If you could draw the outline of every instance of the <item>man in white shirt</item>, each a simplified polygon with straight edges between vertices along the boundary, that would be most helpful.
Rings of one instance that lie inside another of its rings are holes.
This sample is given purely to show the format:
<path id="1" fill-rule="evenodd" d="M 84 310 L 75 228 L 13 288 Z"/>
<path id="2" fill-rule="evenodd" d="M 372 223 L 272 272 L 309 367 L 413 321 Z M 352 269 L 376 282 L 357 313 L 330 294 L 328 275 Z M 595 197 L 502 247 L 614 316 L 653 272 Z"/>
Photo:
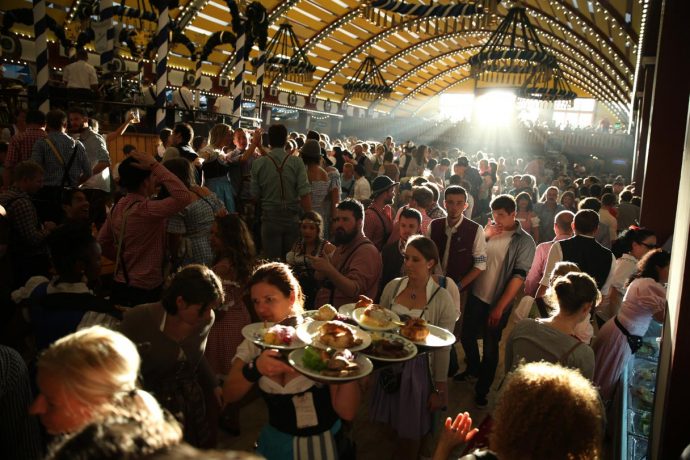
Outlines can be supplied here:
<path id="1" fill-rule="evenodd" d="M 365 170 L 364 166 L 360 165 L 355 165 L 355 177 L 356 179 L 354 185 L 354 199 L 355 199 L 361 202 L 369 202 L 371 195 L 371 188 L 369 182 L 365 176 Z"/>
<path id="2" fill-rule="evenodd" d="M 180 87 L 173 92 L 173 103 L 176 108 L 184 111 L 182 119 L 184 121 L 189 121 L 193 119 L 194 100 L 192 91 L 189 87 L 189 82 L 185 81 Z"/>
<path id="3" fill-rule="evenodd" d="M 95 67 L 94 67 L 87 62 L 88 58 L 88 52 L 84 49 L 79 49 L 77 52 L 77 60 L 63 68 L 63 80 L 65 83 L 67 88 L 74 89 L 84 89 L 96 92 L 98 91 L 98 79 Z"/>
<path id="4" fill-rule="evenodd" d="M 232 115 L 233 109 L 233 101 L 228 95 L 224 95 L 217 98 L 213 107 L 214 112 L 221 115 Z"/>

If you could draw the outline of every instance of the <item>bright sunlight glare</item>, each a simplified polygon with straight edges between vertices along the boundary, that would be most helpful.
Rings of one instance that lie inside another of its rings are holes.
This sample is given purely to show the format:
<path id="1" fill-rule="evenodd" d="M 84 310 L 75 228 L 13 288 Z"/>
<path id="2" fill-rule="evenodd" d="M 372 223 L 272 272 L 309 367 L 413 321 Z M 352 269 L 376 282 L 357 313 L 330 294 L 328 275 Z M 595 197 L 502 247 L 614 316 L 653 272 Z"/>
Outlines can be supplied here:
<path id="1" fill-rule="evenodd" d="M 474 99 L 474 114 L 476 122 L 482 125 L 503 126 L 509 125 L 514 118 L 515 114 L 514 110 L 516 97 L 512 92 L 496 90 L 488 92 Z"/>

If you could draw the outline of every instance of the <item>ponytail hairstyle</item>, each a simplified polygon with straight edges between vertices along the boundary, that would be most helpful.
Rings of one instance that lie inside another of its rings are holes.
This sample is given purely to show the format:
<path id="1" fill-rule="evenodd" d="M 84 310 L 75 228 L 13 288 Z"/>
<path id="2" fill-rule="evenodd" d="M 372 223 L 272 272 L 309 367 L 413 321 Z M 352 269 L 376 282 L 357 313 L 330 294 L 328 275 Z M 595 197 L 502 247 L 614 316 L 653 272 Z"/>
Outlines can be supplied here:
<path id="1" fill-rule="evenodd" d="M 616 258 L 620 258 L 624 254 L 629 253 L 632 249 L 632 243 L 643 244 L 644 240 L 651 236 L 655 236 L 655 234 L 652 230 L 642 227 L 631 226 L 630 228 L 620 233 L 618 239 L 615 240 L 612 246 L 612 252 Z"/>
<path id="2" fill-rule="evenodd" d="M 594 307 L 601 299 L 601 295 L 593 278 L 589 275 L 583 272 L 571 272 L 556 279 L 551 286 L 551 302 L 558 305 L 559 310 L 569 316 L 578 313 L 585 303 L 591 302 Z"/>

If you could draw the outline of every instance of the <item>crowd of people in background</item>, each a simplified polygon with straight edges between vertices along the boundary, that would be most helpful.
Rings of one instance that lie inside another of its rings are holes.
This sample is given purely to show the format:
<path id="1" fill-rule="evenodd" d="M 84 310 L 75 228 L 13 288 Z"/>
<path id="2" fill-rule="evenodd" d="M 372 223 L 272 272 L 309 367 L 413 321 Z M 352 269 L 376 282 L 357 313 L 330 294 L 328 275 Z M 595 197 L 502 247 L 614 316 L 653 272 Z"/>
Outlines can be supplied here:
<path id="1" fill-rule="evenodd" d="M 281 124 L 251 131 L 216 123 L 207 139 L 196 136 L 191 126 L 183 122 L 161 132 L 159 150 L 145 153 L 128 144 L 119 165 L 84 110 L 76 106 L 67 112 L 28 110 L 25 124 L 0 151 L 6 150 L 0 197 L 0 268 L 3 334 L 14 349 L 1 345 L 3 432 L 12 427 L 12 443 L 0 436 L 1 452 L 20 452 L 20 458 L 119 458 L 107 448 L 127 453 L 126 458 L 177 458 L 175 452 L 215 448 L 220 428 L 234 436 L 244 428 L 239 406 L 257 387 L 270 416 L 258 439 L 258 452 L 270 459 L 355 458 L 350 425 L 364 405 L 371 420 L 389 426 L 398 436 L 392 459 L 419 458 L 424 440 L 436 432 L 439 441 L 433 458 L 449 458 L 456 447 L 479 435 L 466 412 L 434 426 L 434 418 L 447 407 L 451 391 L 473 391 L 475 406 L 484 409 L 496 398 L 489 452 L 474 452 L 469 458 L 602 458 L 606 418 L 620 375 L 652 320 L 663 321 L 670 255 L 660 247 L 653 230 L 639 226 L 640 201 L 635 184 L 612 174 L 593 176 L 558 156 L 507 157 L 402 142 L 384 134 L 378 139 L 336 138 L 315 131 L 291 133 Z M 455 334 L 459 346 L 443 348 L 346 384 L 322 384 L 294 371 L 275 350 L 263 350 L 241 337 L 241 328 L 255 321 L 276 321 L 330 304 L 336 308 L 356 301 L 363 294 L 401 315 L 420 317 Z M 503 347 L 506 379 L 497 398 L 493 389 Z"/>

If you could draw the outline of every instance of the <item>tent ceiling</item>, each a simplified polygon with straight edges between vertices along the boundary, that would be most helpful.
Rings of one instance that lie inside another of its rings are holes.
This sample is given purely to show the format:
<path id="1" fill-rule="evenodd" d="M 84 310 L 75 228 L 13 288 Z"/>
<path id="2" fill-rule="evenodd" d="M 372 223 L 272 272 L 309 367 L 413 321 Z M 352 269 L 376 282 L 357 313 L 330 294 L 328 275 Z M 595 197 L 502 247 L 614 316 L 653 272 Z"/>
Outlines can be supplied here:
<path id="1" fill-rule="evenodd" d="M 473 81 L 469 77 L 468 58 L 478 51 L 515 1 L 505 0 L 498 5 L 498 23 L 471 30 L 447 31 L 444 18 L 438 22 L 406 17 L 403 24 L 381 26 L 364 17 L 361 6 L 367 2 L 356 0 L 261 0 L 271 17 L 269 40 L 276 32 L 280 23 L 287 21 L 291 24 L 310 60 L 317 68 L 312 81 L 303 83 L 267 79 L 266 84 L 288 91 L 334 101 L 344 101 L 343 85 L 348 82 L 365 56 L 372 56 L 381 67 L 383 77 L 394 87 L 390 99 L 368 102 L 353 99 L 353 104 L 388 112 L 396 109 L 402 115 L 412 113 L 428 98 L 445 91 L 468 92 L 473 91 Z M 597 99 L 622 108 L 629 102 L 634 76 L 644 0 L 523 0 L 523 4 L 543 43 L 557 56 L 570 83 L 579 95 Z M 185 16 L 184 34 L 200 49 L 210 34 L 220 30 L 230 30 L 230 13 L 224 0 L 180 0 L 180 8 L 171 10 L 171 17 Z M 207 74 L 231 74 L 233 50 L 231 44 L 216 47 L 201 69 Z M 172 47 L 171 66 L 193 69 L 194 65 L 186 49 L 178 44 Z M 77 0 L 57 0 L 50 5 L 49 12 L 59 23 Z M 140 8 L 143 3 L 150 6 L 148 0 L 124 0 L 127 7 Z M 10 0 L 11 7 L 28 7 L 28 1 Z M 253 68 L 249 65 L 245 78 L 254 81 Z M 409 3 L 429 3 L 433 0 L 405 0 Z M 456 3 L 452 0 L 434 0 L 439 4 Z M 255 46 L 251 57 L 259 55 Z M 130 24 L 137 25 L 135 20 L 125 20 Z"/>

